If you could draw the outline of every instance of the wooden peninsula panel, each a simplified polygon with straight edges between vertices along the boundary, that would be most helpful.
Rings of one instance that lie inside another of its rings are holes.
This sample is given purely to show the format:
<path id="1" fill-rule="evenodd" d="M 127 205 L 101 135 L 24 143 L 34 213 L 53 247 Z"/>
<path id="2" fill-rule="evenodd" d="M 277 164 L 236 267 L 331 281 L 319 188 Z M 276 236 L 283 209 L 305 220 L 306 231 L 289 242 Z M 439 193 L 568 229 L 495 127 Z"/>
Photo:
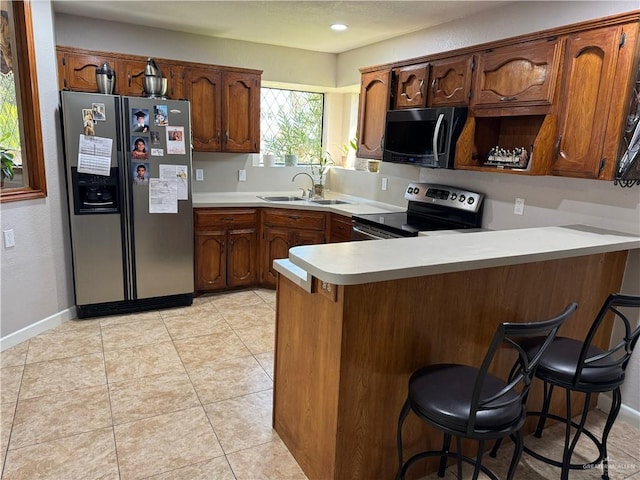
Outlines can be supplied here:
<path id="1" fill-rule="evenodd" d="M 608 293 L 619 291 L 628 252 L 620 251 L 553 260 L 349 286 L 339 286 L 335 301 L 319 293 L 308 293 L 280 274 L 278 282 L 273 425 L 310 480 L 393 478 L 397 469 L 396 428 L 399 411 L 406 397 L 407 382 L 411 373 L 419 367 L 439 362 L 452 362 L 479 365 L 498 324 L 505 321 L 524 322 L 546 319 L 561 312 L 569 302 L 578 301 L 579 309 L 560 330 L 564 336 L 582 339 Z M 440 448 L 442 435 L 410 415 L 404 431 L 406 457 L 422 450 Z M 409 473 L 416 478 L 436 469 L 436 459 L 415 466 Z M 537 381 L 530 397 L 530 407 L 537 410 L 541 403 L 541 387 Z M 498 373 L 507 374 L 513 359 L 505 357 L 499 360 Z M 551 408 L 557 413 L 563 411 L 563 398 L 559 395 Z M 608 346 L 610 331 L 605 331 L 597 343 L 601 347 Z M 575 408 L 583 400 L 575 398 Z M 525 428 L 532 430 L 531 421 Z"/>

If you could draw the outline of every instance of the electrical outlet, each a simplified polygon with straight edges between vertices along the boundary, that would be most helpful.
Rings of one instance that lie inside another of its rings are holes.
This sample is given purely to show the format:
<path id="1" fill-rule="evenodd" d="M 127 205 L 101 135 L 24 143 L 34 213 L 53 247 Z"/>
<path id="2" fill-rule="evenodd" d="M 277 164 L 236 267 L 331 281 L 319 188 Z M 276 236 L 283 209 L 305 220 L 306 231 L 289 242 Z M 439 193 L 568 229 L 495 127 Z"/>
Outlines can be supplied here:
<path id="1" fill-rule="evenodd" d="M 203 181 L 204 179 L 204 173 L 203 169 L 196 169 L 196 181 Z"/>
<path id="2" fill-rule="evenodd" d="M 388 186 L 388 179 L 386 178 L 382 178 L 381 186 L 381 190 L 384 191 L 386 191 Z"/>
<path id="3" fill-rule="evenodd" d="M 514 214 L 517 215 L 523 215 L 524 211 L 525 200 L 522 198 L 517 198 L 515 199 L 514 210 Z"/>
<path id="4" fill-rule="evenodd" d="M 240 182 L 246 182 L 246 170 L 239 170 L 238 173 L 238 178 Z"/>
<path id="5" fill-rule="evenodd" d="M 14 232 L 13 228 L 8 230 L 3 230 L 4 242 L 5 248 L 10 248 L 15 246 L 15 239 Z"/>

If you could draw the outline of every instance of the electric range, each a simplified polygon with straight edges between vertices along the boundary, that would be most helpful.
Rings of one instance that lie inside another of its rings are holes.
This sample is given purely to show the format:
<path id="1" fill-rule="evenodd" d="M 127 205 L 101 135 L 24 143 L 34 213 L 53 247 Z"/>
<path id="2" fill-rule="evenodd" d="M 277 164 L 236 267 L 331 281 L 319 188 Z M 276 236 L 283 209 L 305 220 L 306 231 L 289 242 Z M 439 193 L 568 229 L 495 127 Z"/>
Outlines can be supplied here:
<path id="1" fill-rule="evenodd" d="M 408 202 L 408 208 L 406 212 L 399 212 L 356 215 L 352 216 L 352 240 L 397 238 L 418 236 L 420 232 L 443 230 L 461 230 L 481 227 L 484 194 L 450 186 L 422 183 L 410 183 L 404 195 Z"/>

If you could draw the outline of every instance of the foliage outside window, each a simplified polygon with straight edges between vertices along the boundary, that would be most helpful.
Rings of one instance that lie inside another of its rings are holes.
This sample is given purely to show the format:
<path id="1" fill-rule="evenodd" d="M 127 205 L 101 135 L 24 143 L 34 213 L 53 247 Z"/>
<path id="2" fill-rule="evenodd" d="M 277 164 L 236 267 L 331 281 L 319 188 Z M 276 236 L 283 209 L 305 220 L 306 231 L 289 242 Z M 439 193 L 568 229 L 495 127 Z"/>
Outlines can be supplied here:
<path id="1" fill-rule="evenodd" d="M 37 198 L 46 196 L 46 183 L 45 176 L 35 59 L 35 50 L 30 2 L 0 0 L 1 33 L 0 38 L 1 53 L 0 58 L 0 147 L 2 162 L 2 185 L 0 189 L 0 201 L 4 202 L 25 199 Z"/>
<path id="2" fill-rule="evenodd" d="M 266 154 L 275 154 L 276 162 L 280 164 L 284 163 L 284 155 L 298 155 L 298 164 L 306 164 L 317 163 L 320 159 L 319 154 L 322 150 L 322 139 L 324 95 L 319 93 L 261 87 L 261 153 Z"/>

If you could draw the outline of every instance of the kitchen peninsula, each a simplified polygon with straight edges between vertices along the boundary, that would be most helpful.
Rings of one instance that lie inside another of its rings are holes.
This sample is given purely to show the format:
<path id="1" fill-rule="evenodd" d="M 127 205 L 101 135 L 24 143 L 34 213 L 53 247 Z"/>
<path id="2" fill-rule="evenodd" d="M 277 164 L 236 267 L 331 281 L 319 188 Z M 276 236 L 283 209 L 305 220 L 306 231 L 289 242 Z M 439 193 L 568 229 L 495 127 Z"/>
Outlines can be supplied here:
<path id="1" fill-rule="evenodd" d="M 393 478 L 397 469 L 396 428 L 398 414 L 406 397 L 407 379 L 416 368 L 437 362 L 480 363 L 498 323 L 542 320 L 557 314 L 572 300 L 580 304 L 577 313 L 563 326 L 560 334 L 582 339 L 606 296 L 621 286 L 628 250 L 640 248 L 640 237 L 584 226 L 567 226 L 479 232 L 400 239 L 296 247 L 290 250 L 289 259 L 275 261 L 278 277 L 273 426 L 310 479 L 352 479 Z M 405 455 L 441 447 L 441 435 L 410 415 L 405 426 Z M 529 399 L 533 409 L 541 403 L 541 390 L 537 384 Z M 435 458 L 421 470 L 417 463 L 413 473 L 419 476 L 435 469 Z M 507 373 L 512 360 L 502 357 L 498 368 Z M 597 340 L 600 347 L 608 344 L 610 331 Z M 559 403 L 552 405 L 552 411 L 561 408 Z"/>

